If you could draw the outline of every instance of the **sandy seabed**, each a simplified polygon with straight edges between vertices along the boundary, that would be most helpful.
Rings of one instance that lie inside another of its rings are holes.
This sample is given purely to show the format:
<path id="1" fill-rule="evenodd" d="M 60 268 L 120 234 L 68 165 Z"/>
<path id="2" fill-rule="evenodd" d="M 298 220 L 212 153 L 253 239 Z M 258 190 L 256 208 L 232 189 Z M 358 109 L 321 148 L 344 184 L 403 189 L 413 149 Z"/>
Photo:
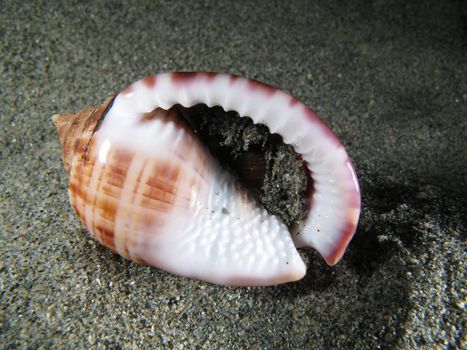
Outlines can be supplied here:
<path id="1" fill-rule="evenodd" d="M 465 230 L 466 188 L 465 117 L 467 113 L 466 8 L 455 1 L 434 2 L 372 1 L 360 6 L 354 2 L 322 1 L 189 2 L 167 1 L 68 3 L 57 1 L 3 1 L 0 8 L 1 51 L 0 60 L 0 253 L 0 348 L 287 348 L 356 349 L 457 348 L 465 344 L 466 258 Z M 309 270 L 301 282 L 266 288 L 228 288 L 178 277 L 119 258 L 90 238 L 74 214 L 67 200 L 67 177 L 60 160 L 60 144 L 50 117 L 57 112 L 71 112 L 102 101 L 135 80 L 157 72 L 183 70 L 228 72 L 257 79 L 285 90 L 315 110 L 342 140 L 358 171 L 362 192 L 362 213 L 358 231 L 341 263 L 329 268 L 314 251 L 302 251 Z"/>

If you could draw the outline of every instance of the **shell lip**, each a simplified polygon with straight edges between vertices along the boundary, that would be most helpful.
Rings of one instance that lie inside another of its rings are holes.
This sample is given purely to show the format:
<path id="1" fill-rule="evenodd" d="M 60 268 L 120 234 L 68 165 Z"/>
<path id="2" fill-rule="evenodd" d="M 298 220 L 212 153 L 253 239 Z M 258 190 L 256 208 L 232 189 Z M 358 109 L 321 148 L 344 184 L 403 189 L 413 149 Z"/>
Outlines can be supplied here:
<path id="1" fill-rule="evenodd" d="M 340 230 L 339 239 L 330 252 L 322 249 L 320 246 L 313 246 L 322 256 L 328 265 L 332 266 L 337 264 L 342 258 L 348 246 L 356 233 L 361 212 L 361 193 L 358 178 L 350 157 L 349 156 L 346 162 L 348 173 L 349 178 L 350 176 L 352 186 L 348 189 L 347 194 L 348 199 L 347 202 L 347 210 L 345 219 Z"/>

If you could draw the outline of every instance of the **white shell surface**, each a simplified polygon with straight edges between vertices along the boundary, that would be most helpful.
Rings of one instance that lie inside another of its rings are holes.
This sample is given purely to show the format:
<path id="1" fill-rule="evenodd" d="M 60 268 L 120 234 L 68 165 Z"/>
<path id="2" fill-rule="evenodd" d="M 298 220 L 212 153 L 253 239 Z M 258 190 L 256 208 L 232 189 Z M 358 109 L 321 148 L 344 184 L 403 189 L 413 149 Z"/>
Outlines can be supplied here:
<path id="1" fill-rule="evenodd" d="M 231 176 L 219 168 L 208 152 L 189 131 L 167 118 L 167 114 L 174 113 L 159 109 L 151 119 L 141 122 L 144 113 L 155 108 L 145 102 L 131 103 L 132 106 L 143 106 L 133 111 L 115 101 L 95 135 L 97 162 L 94 168 L 104 167 L 112 158 L 108 156 L 120 148 L 136 156 L 132 157 L 121 192 L 113 227 L 113 245 L 118 253 L 179 275 L 197 278 L 214 283 L 230 285 L 269 285 L 298 280 L 304 276 L 306 268 L 297 251 L 286 226 L 274 216 L 270 215 L 239 187 Z M 143 203 L 142 188 L 154 167 L 148 164 L 167 164 L 168 172 L 178 174 L 171 187 L 170 209 L 163 213 Z M 92 231 L 97 219 L 92 200 L 86 207 L 88 221 L 85 225 Z M 135 224 L 135 218 L 142 215 L 158 219 L 145 220 L 145 225 Z M 97 180 L 100 176 L 98 172 L 93 177 Z M 92 182 L 90 188 L 99 188 Z M 148 90 L 143 90 L 143 96 L 148 94 Z M 135 187 L 136 182 L 144 184 Z"/>
<path id="2" fill-rule="evenodd" d="M 341 144 L 334 135 L 314 113 L 299 101 L 283 92 L 264 84 L 251 80 L 227 74 L 205 73 L 163 73 L 143 79 L 131 85 L 117 96 L 109 113 L 113 120 L 117 120 L 123 133 L 127 132 L 127 126 L 140 115 L 151 111 L 157 107 L 168 109 L 176 103 L 188 107 L 201 103 L 211 106 L 221 105 L 226 111 L 235 110 L 242 116 L 248 116 L 256 123 L 261 123 L 267 126 L 272 133 L 277 133 L 283 137 L 284 142 L 293 145 L 306 163 L 312 177 L 314 189 L 309 199 L 310 211 L 303 227 L 293 238 L 297 247 L 311 246 L 318 250 L 329 264 L 334 264 L 341 258 L 356 229 L 360 211 L 360 195 L 358 182 L 349 157 Z M 146 131 L 141 131 L 132 146 L 144 149 L 148 148 Z"/>

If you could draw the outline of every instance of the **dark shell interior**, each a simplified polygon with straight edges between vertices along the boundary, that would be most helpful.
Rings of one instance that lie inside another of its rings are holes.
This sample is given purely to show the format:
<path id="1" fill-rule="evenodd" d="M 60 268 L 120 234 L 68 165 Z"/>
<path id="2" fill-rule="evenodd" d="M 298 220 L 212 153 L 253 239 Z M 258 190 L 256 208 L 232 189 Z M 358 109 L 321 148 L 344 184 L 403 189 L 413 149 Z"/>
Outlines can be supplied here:
<path id="1" fill-rule="evenodd" d="M 203 104 L 199 104 L 190 108 L 185 108 L 179 105 L 174 106 L 191 126 L 203 141 L 211 152 L 220 162 L 222 166 L 235 175 L 262 204 L 270 212 L 278 216 L 290 229 L 294 230 L 300 226 L 307 213 L 308 207 L 308 194 L 312 187 L 312 183 L 301 156 L 297 154 L 292 146 L 284 144 L 280 135 L 271 134 L 266 126 L 254 124 L 249 117 L 240 118 L 236 111 L 224 111 L 222 107 L 217 106 L 210 108 Z"/>

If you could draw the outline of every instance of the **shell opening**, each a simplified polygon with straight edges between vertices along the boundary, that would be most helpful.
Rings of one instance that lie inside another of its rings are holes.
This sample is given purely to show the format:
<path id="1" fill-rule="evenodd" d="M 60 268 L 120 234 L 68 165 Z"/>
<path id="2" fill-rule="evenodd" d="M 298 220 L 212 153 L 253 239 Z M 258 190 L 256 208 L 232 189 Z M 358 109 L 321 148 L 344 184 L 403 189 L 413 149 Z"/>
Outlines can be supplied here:
<path id="1" fill-rule="evenodd" d="M 301 226 L 307 214 L 309 204 L 307 199 L 312 188 L 312 180 L 300 155 L 296 153 L 293 147 L 284 143 L 280 135 L 270 133 L 268 127 L 262 124 L 255 124 L 250 117 L 241 117 L 236 111 L 226 111 L 220 106 L 209 107 L 204 104 L 198 104 L 189 108 L 176 104 L 173 108 L 184 118 L 222 166 L 235 176 L 264 207 L 271 213 L 277 216 L 288 226 L 291 231 L 297 231 Z"/>

